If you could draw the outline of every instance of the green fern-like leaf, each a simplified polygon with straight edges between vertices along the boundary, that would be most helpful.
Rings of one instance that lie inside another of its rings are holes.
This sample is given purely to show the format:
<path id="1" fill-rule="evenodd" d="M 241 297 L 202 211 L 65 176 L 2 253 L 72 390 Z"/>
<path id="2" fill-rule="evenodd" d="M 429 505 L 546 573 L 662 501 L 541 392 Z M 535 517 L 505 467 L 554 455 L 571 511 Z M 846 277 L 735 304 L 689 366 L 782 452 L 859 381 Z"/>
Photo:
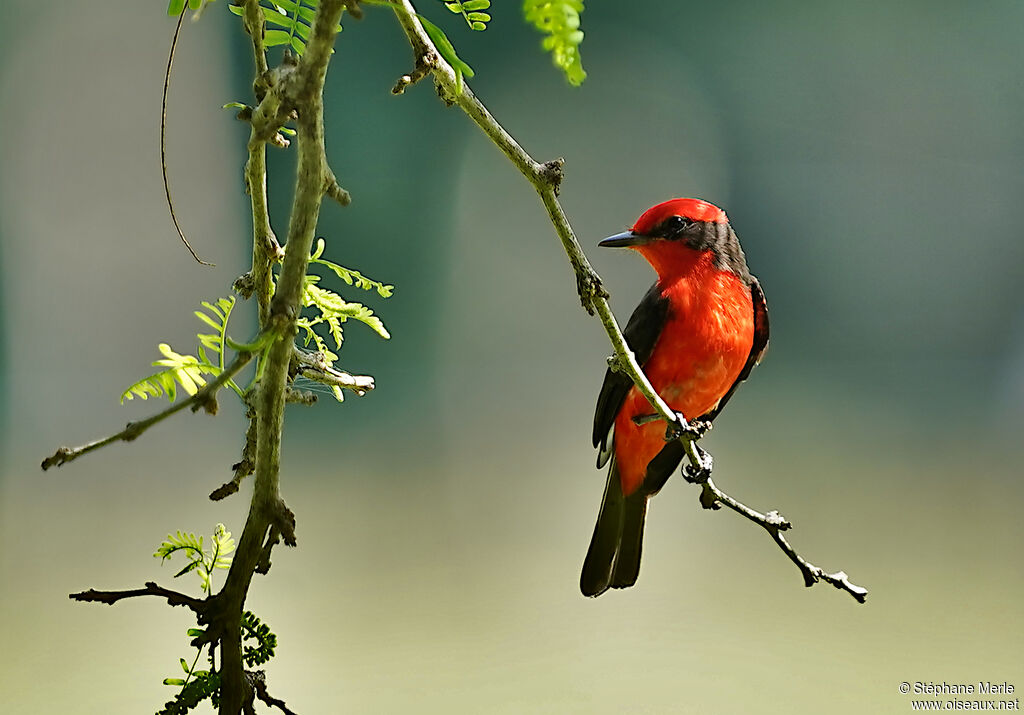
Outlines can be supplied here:
<path id="1" fill-rule="evenodd" d="M 227 334 L 227 325 L 236 302 L 234 296 L 218 299 L 215 305 L 203 300 L 201 304 L 207 311 L 194 311 L 195 316 L 215 330 L 215 334 L 196 334 L 200 344 L 198 350 L 199 359 L 201 363 L 216 366 L 218 374 L 224 370 L 226 365 L 225 353 L 228 339 Z M 205 349 L 211 350 L 218 357 L 216 362 L 208 359 Z"/>
<path id="2" fill-rule="evenodd" d="M 230 555 L 236 545 L 230 533 L 223 524 L 217 524 L 214 531 L 211 550 L 207 551 L 203 548 L 204 540 L 202 536 L 196 537 L 195 533 L 185 533 L 178 531 L 173 535 L 169 535 L 156 551 L 153 557 L 159 557 L 162 563 L 181 552 L 188 561 L 175 575 L 175 579 L 193 571 L 199 577 L 202 591 L 208 595 L 212 593 L 212 574 L 216 568 L 226 569 L 230 567 L 231 559 Z"/>
<path id="3" fill-rule="evenodd" d="M 203 551 L 203 536 L 198 537 L 193 533 L 184 533 L 179 530 L 173 535 L 169 534 L 154 554 L 154 557 L 159 557 L 163 561 L 168 560 L 173 554 L 184 551 L 186 557 L 193 561 L 202 561 Z"/>
<path id="4" fill-rule="evenodd" d="M 302 305 L 315 308 L 320 313 L 319 317 L 313 319 L 310 324 L 315 325 L 322 322 L 327 324 L 336 345 L 340 347 L 342 339 L 340 324 L 351 318 L 362 322 L 379 334 L 382 338 L 389 339 L 390 335 L 380 318 L 375 315 L 372 310 L 360 303 L 348 302 L 335 292 L 318 287 L 319 276 L 307 275 Z"/>
<path id="5" fill-rule="evenodd" d="M 166 395 L 170 403 L 175 401 L 179 384 L 189 395 L 194 395 L 206 382 L 205 376 L 216 377 L 222 373 L 226 364 L 225 350 L 229 341 L 226 328 L 236 301 L 234 297 L 218 299 L 215 304 L 203 300 L 201 304 L 206 311 L 194 311 L 197 317 L 216 331 L 212 334 L 198 333 L 198 356 L 179 354 L 164 342 L 157 346 L 164 358 L 151 363 L 165 369 L 143 378 L 126 389 L 121 396 L 121 403 L 136 398 L 145 399 Z M 241 397 L 244 392 L 232 379 L 226 384 Z M 211 359 L 207 350 L 213 353 L 216 359 Z"/>
<path id="6" fill-rule="evenodd" d="M 319 0 L 262 0 L 260 6 L 266 25 L 282 29 L 266 29 L 264 35 L 264 44 L 268 47 L 287 46 L 300 56 L 304 52 L 306 43 L 308 41 Z M 229 11 L 240 16 L 244 14 L 243 8 L 229 4 Z M 339 32 L 343 29 L 339 24 L 335 29 Z"/>
<path id="7" fill-rule="evenodd" d="M 304 332 L 304 346 L 308 347 L 311 341 L 315 344 L 318 350 L 322 355 L 324 360 L 327 365 L 333 365 L 338 358 L 338 355 L 331 351 L 324 338 L 317 333 L 313 328 L 312 319 L 307 317 L 300 317 L 297 322 L 297 327 Z"/>
<path id="8" fill-rule="evenodd" d="M 169 678 L 164 680 L 165 685 L 184 686 L 172 701 L 167 702 L 157 715 L 184 715 L 197 707 L 208 698 L 213 698 L 219 693 L 220 685 L 220 675 L 214 671 L 196 671 L 191 674 L 193 679 L 185 685 L 185 680 L 178 678 Z"/>
<path id="9" fill-rule="evenodd" d="M 542 44 L 543 49 L 551 52 L 554 64 L 562 70 L 568 82 L 574 86 L 579 86 L 587 75 L 582 66 L 579 48 L 585 34 L 580 29 L 580 14 L 584 9 L 583 0 L 524 0 L 523 5 L 524 19 L 545 35 Z"/>
<path id="10" fill-rule="evenodd" d="M 393 294 L 394 286 L 370 279 L 358 272 L 321 258 L 325 248 L 325 242 L 323 238 L 318 238 L 316 246 L 310 258 L 310 263 L 325 266 L 348 284 L 367 290 L 375 289 L 381 297 L 388 298 Z"/>
<path id="11" fill-rule="evenodd" d="M 157 347 L 165 357 L 152 363 L 155 366 L 162 366 L 166 368 L 144 378 L 128 387 L 121 395 L 121 403 L 138 397 L 144 400 L 151 396 L 156 397 L 166 394 L 170 402 L 175 401 L 178 384 L 190 395 L 194 395 L 206 382 L 204 375 L 215 375 L 215 369 L 213 365 L 201 363 L 199 359 L 190 355 L 182 355 L 172 350 L 168 344 L 162 343 Z"/>
<path id="12" fill-rule="evenodd" d="M 487 13 L 482 11 L 489 9 L 491 4 L 490 0 L 467 0 L 464 2 L 461 0 L 442 0 L 449 11 L 455 14 L 460 14 L 471 29 L 478 31 L 486 30 L 487 26 L 486 23 L 491 20 L 491 16 Z"/>
<path id="13" fill-rule="evenodd" d="M 214 549 L 210 559 L 210 564 L 211 568 L 217 568 L 226 569 L 230 567 L 231 559 L 229 556 L 235 549 L 235 542 L 231 534 L 223 524 L 217 524 L 213 535 Z"/>
<path id="14" fill-rule="evenodd" d="M 313 342 L 325 365 L 332 366 L 339 357 L 333 350 L 339 349 L 344 339 L 342 324 L 351 319 L 364 323 L 384 339 L 390 339 L 390 334 L 379 317 L 369 308 L 361 303 L 347 301 L 335 292 L 320 286 L 322 275 L 306 274 L 301 303 L 306 312 L 298 318 L 296 324 L 306 348 Z M 383 298 L 391 297 L 395 287 L 367 277 L 358 271 L 343 266 L 323 258 L 325 243 L 324 238 L 319 238 L 309 260 L 310 265 L 321 265 L 333 273 L 347 284 L 367 291 L 374 290 Z M 340 403 L 344 400 L 343 391 L 334 385 L 331 392 Z"/>

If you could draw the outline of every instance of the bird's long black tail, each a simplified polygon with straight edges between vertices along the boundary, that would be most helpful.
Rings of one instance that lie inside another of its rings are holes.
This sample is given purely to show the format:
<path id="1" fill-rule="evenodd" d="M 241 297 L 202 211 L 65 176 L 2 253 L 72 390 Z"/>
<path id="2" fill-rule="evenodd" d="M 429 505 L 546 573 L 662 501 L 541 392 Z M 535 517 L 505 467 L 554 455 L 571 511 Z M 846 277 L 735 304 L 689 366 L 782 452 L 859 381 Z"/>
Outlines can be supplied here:
<path id="1" fill-rule="evenodd" d="M 634 585 L 639 573 L 644 527 L 649 494 L 641 490 L 627 497 L 623 495 L 617 466 L 613 457 L 609 471 L 608 480 L 589 549 L 583 567 L 580 582 L 581 593 L 589 597 L 596 597 L 610 588 L 625 588 Z"/>

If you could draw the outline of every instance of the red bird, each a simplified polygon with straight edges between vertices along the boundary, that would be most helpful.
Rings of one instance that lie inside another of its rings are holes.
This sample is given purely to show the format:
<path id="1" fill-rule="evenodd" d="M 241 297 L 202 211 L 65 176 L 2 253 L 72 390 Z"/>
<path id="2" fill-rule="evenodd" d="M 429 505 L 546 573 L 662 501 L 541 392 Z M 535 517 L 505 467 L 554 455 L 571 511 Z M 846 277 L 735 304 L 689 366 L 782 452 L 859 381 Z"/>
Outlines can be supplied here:
<path id="1" fill-rule="evenodd" d="M 630 231 L 601 240 L 599 246 L 635 248 L 652 266 L 659 276 L 631 316 L 624 331 L 624 337 L 653 386 L 670 407 L 690 421 L 711 422 L 761 358 L 767 346 L 769 329 L 765 298 L 757 279 L 749 272 L 742 249 L 724 211 L 702 200 L 682 197 L 658 204 L 642 214 Z M 600 449 L 598 468 L 611 460 L 606 488 L 589 550 L 583 566 L 580 584 L 584 596 L 598 596 L 609 588 L 631 587 L 638 578 L 647 501 L 662 488 L 685 455 L 680 440 L 665 441 L 665 426 L 659 419 L 638 425 L 633 419 L 653 414 L 653 408 L 626 375 L 608 369 L 599 395 L 594 419 L 593 444 Z"/>

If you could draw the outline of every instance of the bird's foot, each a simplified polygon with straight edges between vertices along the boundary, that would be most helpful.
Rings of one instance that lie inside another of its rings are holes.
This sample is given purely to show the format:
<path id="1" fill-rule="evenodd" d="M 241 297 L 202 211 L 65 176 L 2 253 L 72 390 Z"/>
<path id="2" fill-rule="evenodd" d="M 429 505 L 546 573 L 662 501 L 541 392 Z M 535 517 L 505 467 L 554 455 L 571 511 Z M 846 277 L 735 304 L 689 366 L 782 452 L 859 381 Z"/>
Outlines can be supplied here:
<path id="1" fill-rule="evenodd" d="M 713 466 L 713 459 L 711 454 L 704 450 L 696 444 L 692 444 L 692 453 L 697 459 L 698 465 L 691 464 L 684 464 L 682 471 L 683 478 L 689 483 L 698 484 L 705 484 L 711 477 Z"/>
<path id="2" fill-rule="evenodd" d="M 701 439 L 712 427 L 711 421 L 699 420 L 688 421 L 683 414 L 676 412 L 677 422 L 667 426 L 665 437 L 665 441 L 672 441 L 684 437 L 688 437 L 692 442 Z"/>

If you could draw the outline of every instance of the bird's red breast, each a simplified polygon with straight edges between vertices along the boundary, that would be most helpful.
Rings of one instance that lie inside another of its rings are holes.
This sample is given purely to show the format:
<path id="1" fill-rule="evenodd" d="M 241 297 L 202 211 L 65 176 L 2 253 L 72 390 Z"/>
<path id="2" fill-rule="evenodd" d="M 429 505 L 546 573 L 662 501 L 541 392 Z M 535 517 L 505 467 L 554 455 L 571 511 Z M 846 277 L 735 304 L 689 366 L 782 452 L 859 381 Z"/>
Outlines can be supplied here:
<path id="1" fill-rule="evenodd" d="M 754 316 L 750 286 L 734 273 L 717 267 L 712 251 L 696 251 L 679 242 L 658 242 L 636 247 L 659 273 L 658 289 L 669 302 L 667 319 L 644 369 L 654 388 L 673 410 L 680 412 L 688 419 L 695 419 L 714 409 L 736 381 L 750 356 L 754 338 Z M 651 414 L 652 408 L 643 395 L 632 387 L 615 419 L 615 451 L 624 496 L 634 493 L 643 481 L 647 465 L 665 445 L 665 426 L 660 420 L 637 426 L 632 417 Z M 718 218 L 708 211 L 709 221 Z M 705 204 L 724 216 L 717 207 Z M 661 220 L 658 216 L 651 225 Z"/>

